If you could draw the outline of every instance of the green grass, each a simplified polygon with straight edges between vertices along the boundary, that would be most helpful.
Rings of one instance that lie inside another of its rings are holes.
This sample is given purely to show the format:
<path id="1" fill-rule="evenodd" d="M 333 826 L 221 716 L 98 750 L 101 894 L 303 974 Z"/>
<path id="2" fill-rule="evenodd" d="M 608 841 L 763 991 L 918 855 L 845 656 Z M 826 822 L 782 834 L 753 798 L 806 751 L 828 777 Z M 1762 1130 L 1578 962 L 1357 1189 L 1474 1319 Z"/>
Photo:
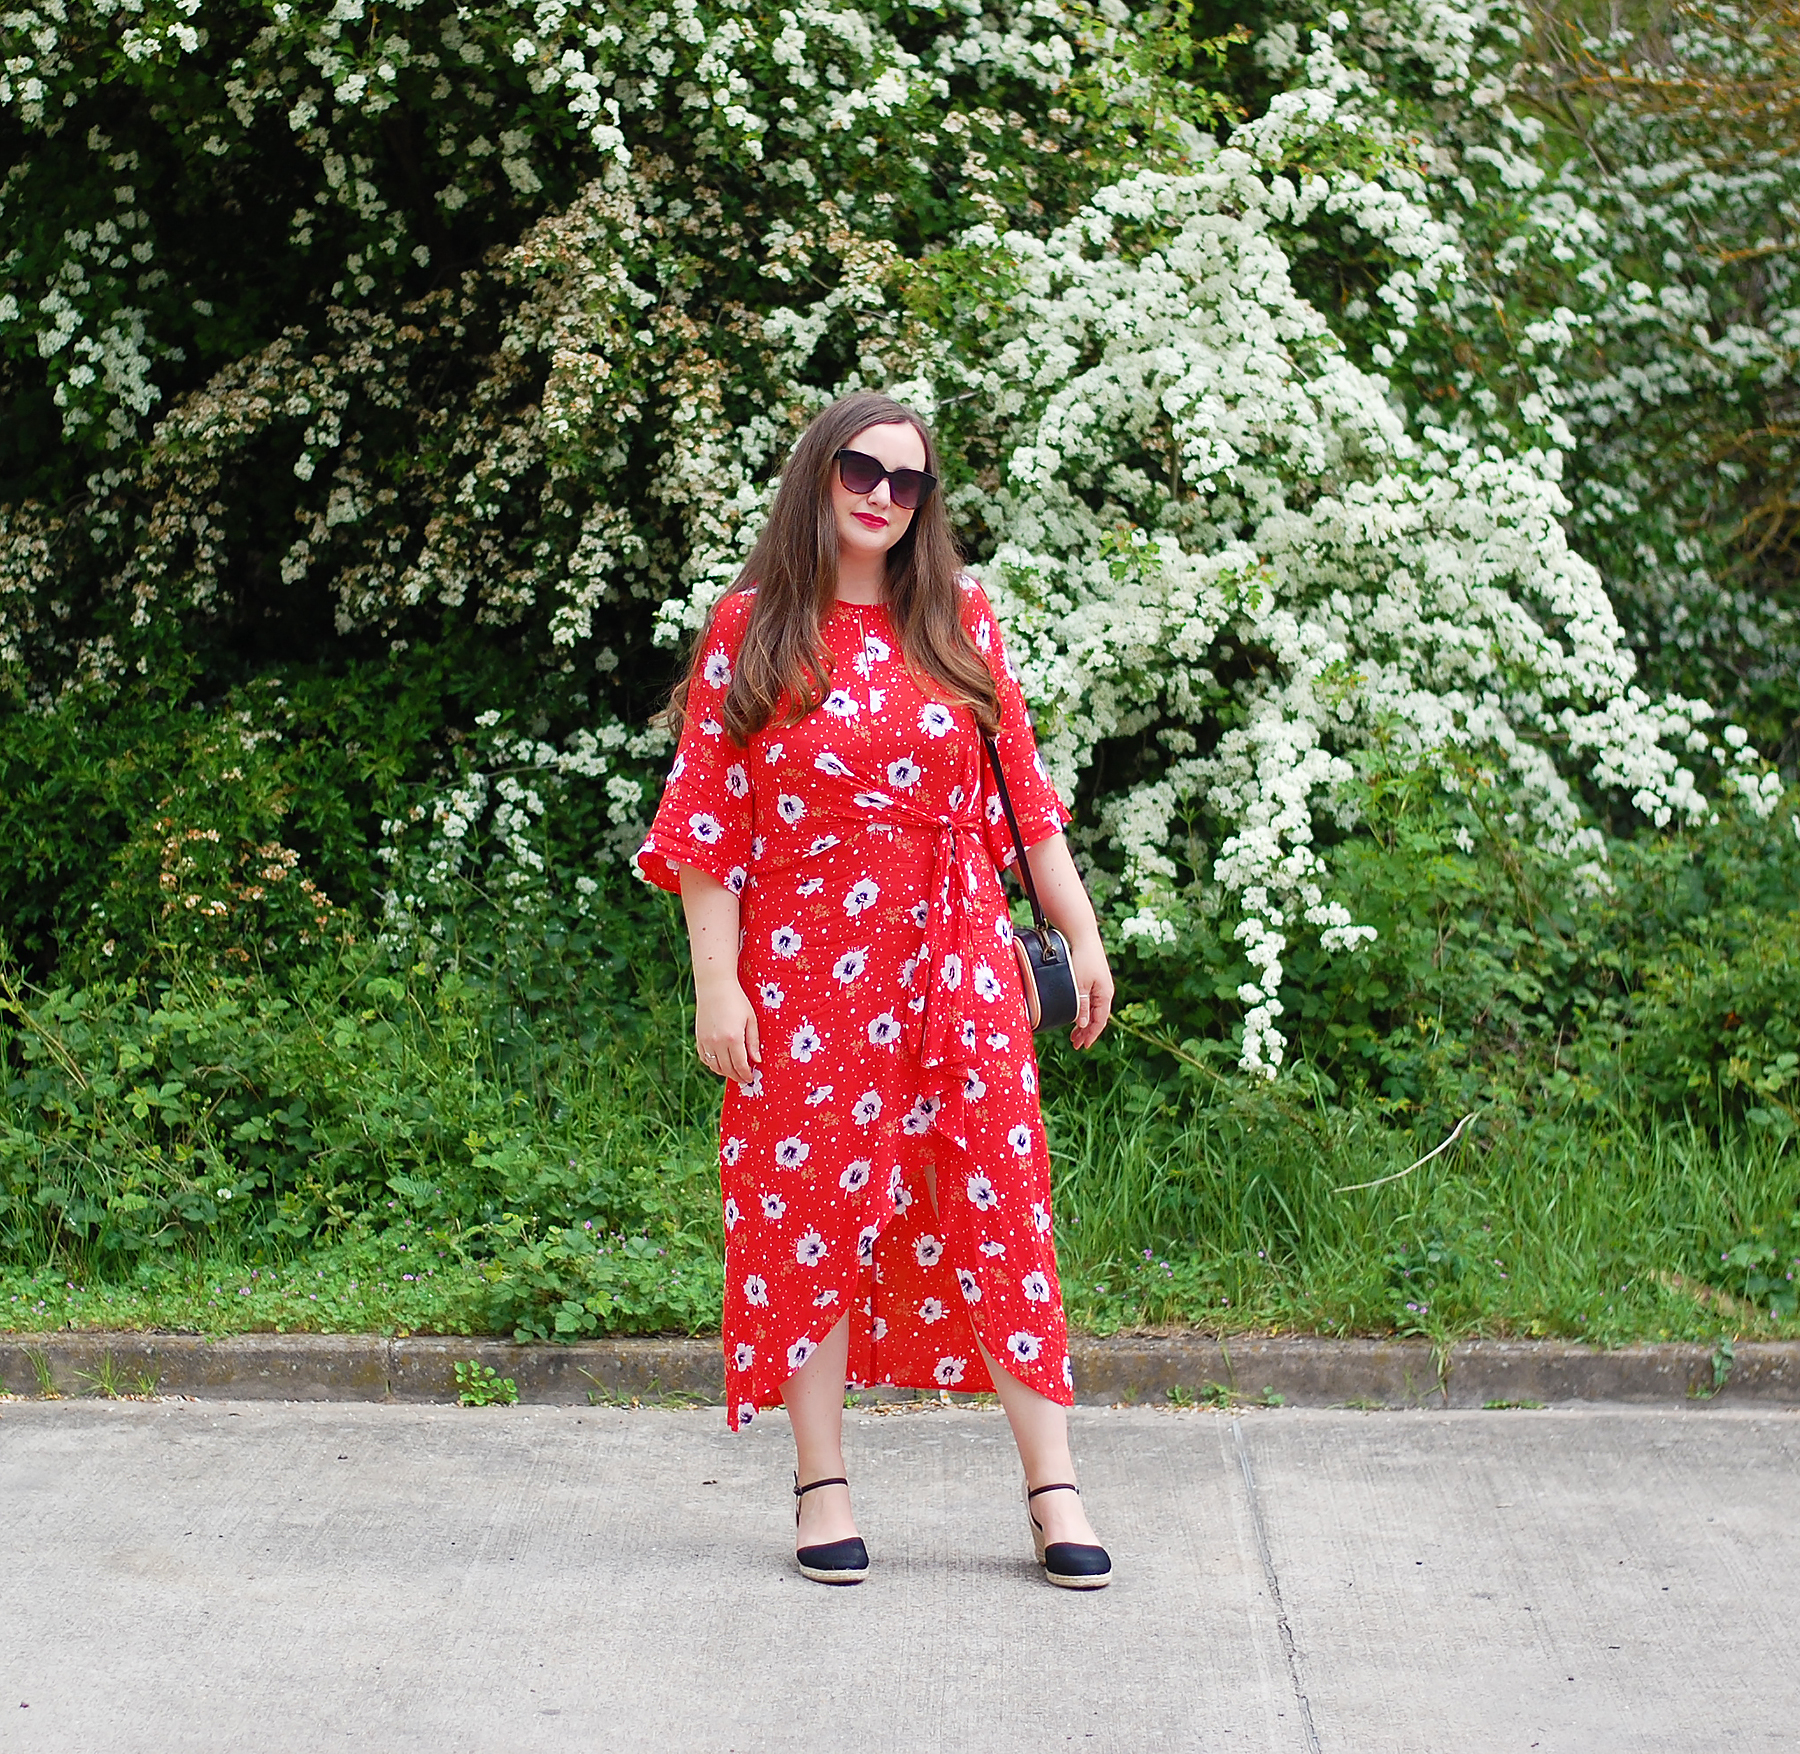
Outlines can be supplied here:
<path id="1" fill-rule="evenodd" d="M 1572 1336 L 1611 1345 L 1638 1339 L 1702 1339 L 1721 1333 L 1800 1334 L 1800 1324 L 1750 1300 L 1747 1275 L 1722 1259 L 1747 1237 L 1778 1236 L 1784 1286 L 1800 1271 L 1800 1229 L 1793 1221 L 1800 1171 L 1793 1139 L 1749 1128 L 1721 1135 L 1688 1119 L 1600 1110 L 1572 1118 L 1477 1117 L 1458 1146 L 1404 1174 L 1438 1140 L 1389 1129 L 1371 1116 L 1250 1091 L 1184 1108 L 1126 1080 L 1105 1096 L 1050 1103 L 1065 1297 L 1074 1322 L 1095 1333 L 1167 1323 L 1335 1334 L 1414 1333 L 1440 1340 L 1474 1336 Z"/>
<path id="2" fill-rule="evenodd" d="M 1402 1175 L 1433 1143 L 1361 1113 L 1308 1104 L 1290 1092 L 1152 1083 L 1127 1061 L 1058 1079 L 1059 1049 L 1046 1056 L 1064 1290 L 1073 1323 L 1088 1332 L 1189 1325 L 1215 1331 L 1577 1337 L 1598 1342 L 1800 1334 L 1800 1323 L 1748 1300 L 1746 1275 L 1723 1259 L 1745 1238 L 1768 1234 L 1800 1256 L 1792 1219 L 1800 1173 L 1793 1141 L 1751 1129 L 1723 1134 L 1684 1119 L 1594 1110 L 1577 1119 L 1478 1116 L 1457 1147 Z M 156 1327 L 206 1332 L 288 1331 L 470 1334 L 513 1327 L 527 1309 L 543 1333 L 695 1330 L 716 1306 L 719 1242 L 705 1091 L 696 1101 L 649 1103 L 641 1068 L 589 1066 L 569 1082 L 513 1104 L 515 1135 L 488 1148 L 548 1155 L 547 1128 L 558 1163 L 634 1155 L 657 1191 L 649 1195 L 616 1160 L 607 1174 L 653 1222 L 596 1247 L 562 1204 L 538 1222 L 525 1205 L 486 1225 L 429 1217 L 393 1197 L 337 1222 L 331 1236 L 278 1243 L 237 1233 L 111 1265 L 62 1259 L 0 1266 L 0 1326 L 23 1330 Z M 585 1310 L 582 1328 L 557 1322 L 564 1308 Z"/>

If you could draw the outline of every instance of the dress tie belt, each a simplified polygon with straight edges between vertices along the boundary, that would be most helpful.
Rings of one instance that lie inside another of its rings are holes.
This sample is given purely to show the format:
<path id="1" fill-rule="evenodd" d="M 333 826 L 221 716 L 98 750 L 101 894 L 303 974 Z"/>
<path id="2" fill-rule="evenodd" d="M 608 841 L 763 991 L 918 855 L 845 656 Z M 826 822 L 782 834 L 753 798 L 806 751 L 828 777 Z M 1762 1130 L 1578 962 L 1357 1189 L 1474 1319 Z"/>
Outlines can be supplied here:
<path id="1" fill-rule="evenodd" d="M 863 814 L 832 813 L 831 821 L 869 834 L 930 832 L 933 844 L 923 962 L 914 970 L 903 1029 L 906 1045 L 926 1068 L 936 1068 L 958 1054 L 957 1069 L 973 1068 L 976 1056 L 966 1043 L 967 1002 L 978 943 L 973 912 L 981 864 L 990 862 L 982 816 L 972 810 L 952 815 L 931 814 L 901 799 L 887 796 L 884 804 Z"/>

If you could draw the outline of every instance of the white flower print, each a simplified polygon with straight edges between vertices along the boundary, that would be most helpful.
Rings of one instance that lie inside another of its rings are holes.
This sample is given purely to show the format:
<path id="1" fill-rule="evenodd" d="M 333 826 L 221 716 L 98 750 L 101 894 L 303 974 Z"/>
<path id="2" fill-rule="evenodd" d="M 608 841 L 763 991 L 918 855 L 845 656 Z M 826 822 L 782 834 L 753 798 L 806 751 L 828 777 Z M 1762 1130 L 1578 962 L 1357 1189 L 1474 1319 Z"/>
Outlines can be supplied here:
<path id="1" fill-rule="evenodd" d="M 953 787 L 949 795 L 948 801 L 952 811 L 960 810 L 965 797 L 965 791 L 960 784 Z"/>
<path id="2" fill-rule="evenodd" d="M 929 924 L 930 912 L 928 903 L 922 900 L 915 903 L 908 911 L 908 919 L 916 927 L 922 930 Z"/>
<path id="3" fill-rule="evenodd" d="M 766 747 L 765 752 L 765 763 L 772 766 L 780 762 L 784 753 L 784 744 L 777 740 Z"/>
<path id="4" fill-rule="evenodd" d="M 806 1063 L 823 1049 L 823 1041 L 815 1027 L 809 1022 L 803 1022 L 793 1033 L 790 1040 L 790 1057 L 799 1063 Z"/>
<path id="5" fill-rule="evenodd" d="M 807 851 L 809 856 L 816 856 L 838 845 L 840 839 L 834 834 L 827 834 L 816 837 L 809 845 Z"/>
<path id="6" fill-rule="evenodd" d="M 864 638 L 864 654 L 873 663 L 886 662 L 892 655 L 892 650 L 885 641 L 873 632 L 865 631 Z"/>
<path id="7" fill-rule="evenodd" d="M 685 754 L 678 753 L 668 772 L 667 780 L 671 784 L 680 778 L 684 772 L 687 764 Z"/>
<path id="8" fill-rule="evenodd" d="M 975 641 L 978 651 L 985 655 L 990 651 L 992 640 L 992 624 L 984 615 L 978 623 L 975 634 Z"/>
<path id="9" fill-rule="evenodd" d="M 731 682 L 732 668 L 728 655 L 722 650 L 715 650 L 708 654 L 702 669 L 703 678 L 715 691 L 727 688 Z"/>
<path id="10" fill-rule="evenodd" d="M 852 1108 L 852 1118 L 857 1125 L 866 1126 L 879 1117 L 883 1106 L 881 1096 L 872 1088 L 858 1098 Z"/>
<path id="11" fill-rule="evenodd" d="M 873 1045 L 882 1046 L 889 1045 L 898 1039 L 902 1033 L 902 1026 L 891 1012 L 884 1011 L 869 1021 L 866 1034 Z"/>
<path id="12" fill-rule="evenodd" d="M 778 1012 L 784 1002 L 785 994 L 780 986 L 772 982 L 763 982 L 759 989 L 759 997 L 764 1007 L 771 1012 Z"/>
<path id="13" fill-rule="evenodd" d="M 966 1268 L 960 1268 L 955 1271 L 959 1286 L 966 1303 L 975 1304 L 981 1300 L 982 1290 L 976 1275 Z"/>
<path id="14" fill-rule="evenodd" d="M 1052 1223 L 1051 1213 L 1043 1202 L 1034 1202 L 1031 1209 L 1033 1226 L 1040 1235 L 1049 1233 Z"/>
<path id="15" fill-rule="evenodd" d="M 790 826 L 796 825 L 806 814 L 806 805 L 799 796 L 785 793 L 777 795 L 776 807 L 778 815 Z"/>
<path id="16" fill-rule="evenodd" d="M 787 1362 L 790 1372 L 798 1371 L 808 1360 L 816 1349 L 815 1344 L 811 1339 L 803 1337 L 792 1344 L 787 1352 Z"/>
<path id="17" fill-rule="evenodd" d="M 753 1274 L 744 1279 L 743 1293 L 747 1303 L 755 1307 L 766 1307 L 770 1301 L 766 1282 L 761 1276 Z"/>
<path id="18" fill-rule="evenodd" d="M 948 1387 L 954 1386 L 962 1381 L 966 1370 L 966 1360 L 960 1357 L 946 1356 L 939 1359 L 934 1369 L 934 1378 L 941 1386 Z"/>
<path id="19" fill-rule="evenodd" d="M 910 1136 L 920 1137 L 929 1132 L 934 1117 L 941 1105 L 939 1099 L 932 1097 L 920 1097 L 915 1099 L 912 1107 L 902 1119 L 902 1129 Z"/>
<path id="20" fill-rule="evenodd" d="M 1005 1245 L 997 1241 L 986 1241 L 981 1244 L 979 1251 L 984 1258 L 993 1259 L 1003 1258 L 1005 1254 Z"/>
<path id="21" fill-rule="evenodd" d="M 933 702 L 926 705 L 919 712 L 918 723 L 921 731 L 934 739 L 942 738 L 954 729 L 955 721 L 951 710 L 945 705 Z"/>
<path id="22" fill-rule="evenodd" d="M 1051 1290 L 1047 1277 L 1042 1271 L 1034 1270 L 1024 1276 L 1021 1282 L 1021 1291 L 1027 1300 L 1040 1303 L 1049 1303 L 1051 1296 Z"/>
<path id="23" fill-rule="evenodd" d="M 724 1203 L 723 1214 L 725 1226 L 728 1230 L 735 1229 L 736 1225 L 742 1220 L 742 1212 L 734 1197 L 727 1197 Z"/>
<path id="24" fill-rule="evenodd" d="M 831 1099 L 834 1089 L 833 1085 L 827 1084 L 811 1088 L 804 1100 L 807 1106 L 818 1106 Z"/>
<path id="25" fill-rule="evenodd" d="M 738 1342 L 734 1350 L 734 1368 L 740 1372 L 749 1370 L 753 1367 L 755 1359 L 755 1350 L 752 1344 L 745 1342 Z"/>
<path id="26" fill-rule="evenodd" d="M 757 1409 L 753 1403 L 747 1402 L 740 1404 L 737 1410 L 737 1422 L 740 1430 L 749 1426 L 756 1417 Z"/>
<path id="27" fill-rule="evenodd" d="M 1010 1044 L 1010 1036 L 1006 1033 L 992 1030 L 985 1038 L 986 1046 L 997 1051 L 1004 1051 Z"/>
<path id="28" fill-rule="evenodd" d="M 836 754 L 826 751 L 815 757 L 814 766 L 816 770 L 835 778 L 852 778 L 852 771 Z"/>
<path id="29" fill-rule="evenodd" d="M 1003 990 L 1000 982 L 991 966 L 984 961 L 976 964 L 973 974 L 973 986 L 976 993 L 985 1001 L 992 1002 L 1000 998 Z"/>
<path id="30" fill-rule="evenodd" d="M 747 797 L 750 791 L 750 784 L 747 770 L 742 763 L 735 763 L 727 768 L 725 775 L 725 784 L 728 794 L 734 798 L 741 799 Z"/>
<path id="31" fill-rule="evenodd" d="M 965 1018 L 962 1023 L 960 1034 L 960 1038 L 964 1047 L 971 1050 L 976 1046 L 977 1034 L 973 1021 Z"/>
<path id="32" fill-rule="evenodd" d="M 790 960 L 797 956 L 802 946 L 802 937 L 791 924 L 777 928 L 771 935 L 770 942 L 772 951 L 776 956 Z"/>
<path id="33" fill-rule="evenodd" d="M 1016 1332 L 1009 1336 L 1006 1343 L 1008 1351 L 1017 1362 L 1027 1364 L 1034 1362 L 1040 1354 L 1042 1343 L 1041 1337 L 1025 1332 Z"/>
<path id="34" fill-rule="evenodd" d="M 741 895 L 748 882 L 748 873 L 743 866 L 733 866 L 728 870 L 724 885 L 734 894 Z"/>
<path id="35" fill-rule="evenodd" d="M 1000 822 L 1004 809 L 1002 801 L 997 793 L 986 793 L 985 798 L 985 814 L 989 823 L 996 825 Z"/>
<path id="36" fill-rule="evenodd" d="M 752 839 L 752 855 L 753 861 L 760 862 L 766 850 L 766 838 L 760 834 L 755 834 Z"/>
<path id="37" fill-rule="evenodd" d="M 873 1318 L 871 1332 L 873 1340 L 878 1343 L 887 1338 L 888 1324 L 885 1317 L 877 1316 Z"/>
<path id="38" fill-rule="evenodd" d="M 1062 1366 L 1063 1379 L 1066 1387 L 1072 1391 L 1074 1386 L 1072 1360 L 1071 1356 L 1065 1355 Z"/>
<path id="39" fill-rule="evenodd" d="M 746 1140 L 737 1136 L 731 1136 L 724 1141 L 721 1148 L 722 1161 L 729 1167 L 734 1167 L 738 1162 L 746 1146 Z"/>
<path id="40" fill-rule="evenodd" d="M 689 817 L 689 831 L 691 838 L 703 845 L 714 845 L 723 838 L 724 830 L 716 817 L 706 812 L 698 812 Z"/>
<path id="41" fill-rule="evenodd" d="M 810 1267 L 818 1265 L 827 1252 L 827 1246 L 821 1235 L 815 1230 L 808 1230 L 795 1243 L 795 1258 L 799 1265 Z"/>
<path id="42" fill-rule="evenodd" d="M 871 877 L 865 876 L 855 882 L 845 896 L 843 905 L 846 913 L 854 918 L 874 905 L 880 894 L 880 888 Z"/>
<path id="43" fill-rule="evenodd" d="M 1007 1136 L 1007 1143 L 1017 1156 L 1024 1157 L 1030 1154 L 1032 1147 L 1032 1134 L 1030 1128 L 1022 1122 L 1010 1130 Z"/>
<path id="44" fill-rule="evenodd" d="M 738 1081 L 739 1090 L 749 1099 L 758 1099 L 763 1095 L 764 1087 L 761 1066 L 753 1068 L 753 1075 L 748 1082 Z"/>
<path id="45" fill-rule="evenodd" d="M 780 1220 L 786 1213 L 786 1203 L 778 1194 L 766 1192 L 760 1196 L 763 1216 L 771 1222 Z"/>
<path id="46" fill-rule="evenodd" d="M 954 991 L 961 986 L 963 971 L 961 957 L 953 952 L 945 954 L 940 965 L 939 975 L 941 983 L 947 990 Z"/>
<path id="47" fill-rule="evenodd" d="M 980 1211 L 986 1212 L 993 1209 L 998 1205 L 1000 1197 L 987 1176 L 980 1174 L 971 1174 L 966 1180 L 966 1190 L 969 1201 Z"/>
<path id="48" fill-rule="evenodd" d="M 853 800 L 859 808 L 870 809 L 883 809 L 892 807 L 893 799 L 881 792 L 871 790 L 856 793 Z"/>
<path id="49" fill-rule="evenodd" d="M 814 876 L 806 879 L 796 885 L 796 895 L 803 898 L 808 897 L 816 893 L 824 887 L 824 879 L 818 876 Z"/>
<path id="50" fill-rule="evenodd" d="M 927 1297 L 920 1305 L 918 1311 L 919 1319 L 928 1326 L 946 1318 L 947 1312 L 944 1304 L 936 1297 Z"/>
<path id="51" fill-rule="evenodd" d="M 715 718 L 709 714 L 706 718 L 702 720 L 700 727 L 702 734 L 710 738 L 721 738 L 724 733 L 724 726 Z"/>
<path id="52" fill-rule="evenodd" d="M 835 1304 L 838 1300 L 838 1291 L 833 1288 L 827 1288 L 816 1296 L 813 1300 L 813 1308 L 827 1308 Z"/>
<path id="53" fill-rule="evenodd" d="M 907 959 L 901 966 L 898 977 L 899 984 L 902 989 L 908 989 L 913 985 L 920 959 L 917 955 Z"/>
<path id="54" fill-rule="evenodd" d="M 866 1227 L 859 1232 L 857 1250 L 859 1263 L 867 1267 L 873 1261 L 875 1244 L 878 1234 L 878 1228 L 872 1225 Z"/>
<path id="55" fill-rule="evenodd" d="M 895 1213 L 903 1215 L 914 1201 L 914 1196 L 910 1188 L 896 1180 L 890 1192 Z M 896 1178 L 898 1173 L 896 1165 Z"/>
<path id="56" fill-rule="evenodd" d="M 1028 1062 L 1020 1066 L 1020 1077 L 1022 1089 L 1029 1093 L 1035 1093 L 1038 1087 L 1036 1068 Z"/>
<path id="57" fill-rule="evenodd" d="M 885 774 L 890 784 L 901 790 L 911 789 L 923 776 L 923 769 L 911 756 L 903 756 L 888 764 Z"/>
<path id="58" fill-rule="evenodd" d="M 856 980 L 864 971 L 867 966 L 867 949 L 857 948 L 845 952 L 833 966 L 832 973 L 835 979 L 846 985 Z"/>
<path id="59" fill-rule="evenodd" d="M 986 1093 L 988 1087 L 975 1070 L 971 1069 L 966 1073 L 963 1093 L 966 1102 L 979 1102 Z"/>
<path id="60" fill-rule="evenodd" d="M 871 1179 L 873 1167 L 869 1159 L 858 1159 L 852 1161 L 843 1171 L 840 1176 L 840 1187 L 851 1193 L 860 1191 Z"/>
<path id="61" fill-rule="evenodd" d="M 846 722 L 853 721 L 861 711 L 861 703 L 845 689 L 833 689 L 822 703 L 822 710 L 833 717 Z"/>
<path id="62" fill-rule="evenodd" d="M 936 1236 L 928 1233 L 915 1238 L 914 1249 L 915 1258 L 920 1266 L 928 1268 L 936 1264 L 943 1254 L 943 1244 Z"/>
<path id="63" fill-rule="evenodd" d="M 797 1136 L 791 1136 L 780 1141 L 775 1148 L 775 1159 L 783 1168 L 799 1168 L 810 1155 L 810 1145 Z"/>

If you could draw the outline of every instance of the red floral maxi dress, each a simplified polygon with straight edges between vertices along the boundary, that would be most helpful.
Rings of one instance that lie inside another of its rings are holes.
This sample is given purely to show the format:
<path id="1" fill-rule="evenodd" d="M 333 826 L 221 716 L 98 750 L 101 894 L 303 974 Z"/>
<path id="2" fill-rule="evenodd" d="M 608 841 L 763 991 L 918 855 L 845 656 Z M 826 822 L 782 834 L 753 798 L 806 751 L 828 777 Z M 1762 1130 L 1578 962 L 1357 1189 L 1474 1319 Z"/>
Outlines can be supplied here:
<path id="1" fill-rule="evenodd" d="M 932 698 L 906 668 L 885 606 L 840 603 L 825 623 L 834 688 L 800 725 L 765 728 L 740 749 L 727 738 L 718 714 L 755 593 L 746 590 L 719 603 L 690 693 L 680 745 L 638 868 L 663 889 L 678 890 L 680 864 L 705 870 L 741 896 L 740 982 L 757 1014 L 762 1062 L 749 1083 L 726 1082 L 719 1143 L 727 1261 L 723 1316 L 727 1402 L 733 1430 L 779 1400 L 781 1386 L 849 1311 L 851 1383 L 991 1389 L 974 1336 L 1016 1377 L 1060 1404 L 1072 1404 L 1072 1375 L 1052 1237 L 1049 1158 L 1039 1109 L 1037 1065 L 998 871 L 1016 857 L 970 711 Z M 1041 765 L 1016 675 L 981 587 L 963 578 L 961 618 L 994 675 L 1001 705 L 1000 755 L 1027 846 L 1059 832 L 1070 818 Z M 928 1195 L 927 1166 L 936 1167 L 937 1210 Z"/>

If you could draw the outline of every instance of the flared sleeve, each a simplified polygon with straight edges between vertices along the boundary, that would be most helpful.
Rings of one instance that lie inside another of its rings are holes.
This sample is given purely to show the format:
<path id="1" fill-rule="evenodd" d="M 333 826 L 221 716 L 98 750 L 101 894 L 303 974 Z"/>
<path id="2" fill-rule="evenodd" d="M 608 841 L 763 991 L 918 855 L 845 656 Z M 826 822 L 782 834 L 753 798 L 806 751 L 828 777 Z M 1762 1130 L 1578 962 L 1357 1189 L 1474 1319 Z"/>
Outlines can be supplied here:
<path id="1" fill-rule="evenodd" d="M 998 622 L 979 583 L 965 575 L 962 581 L 962 614 L 965 626 L 993 676 L 999 696 L 1000 728 L 996 739 L 1008 791 L 1025 845 L 1030 847 L 1061 832 L 1072 818 L 1049 778 L 1039 754 L 1016 668 L 1005 649 Z M 984 755 L 983 768 L 985 838 L 997 869 L 1005 870 L 1016 864 L 1016 851 L 999 795 Z"/>
<path id="2" fill-rule="evenodd" d="M 634 860 L 642 875 L 660 888 L 679 893 L 679 866 L 690 865 L 706 871 L 734 893 L 742 894 L 751 862 L 754 831 L 748 752 L 731 742 L 723 726 L 721 709 L 749 614 L 753 592 L 740 592 L 725 597 L 715 610 L 686 701 L 686 711 L 677 750 L 652 825 Z"/>

